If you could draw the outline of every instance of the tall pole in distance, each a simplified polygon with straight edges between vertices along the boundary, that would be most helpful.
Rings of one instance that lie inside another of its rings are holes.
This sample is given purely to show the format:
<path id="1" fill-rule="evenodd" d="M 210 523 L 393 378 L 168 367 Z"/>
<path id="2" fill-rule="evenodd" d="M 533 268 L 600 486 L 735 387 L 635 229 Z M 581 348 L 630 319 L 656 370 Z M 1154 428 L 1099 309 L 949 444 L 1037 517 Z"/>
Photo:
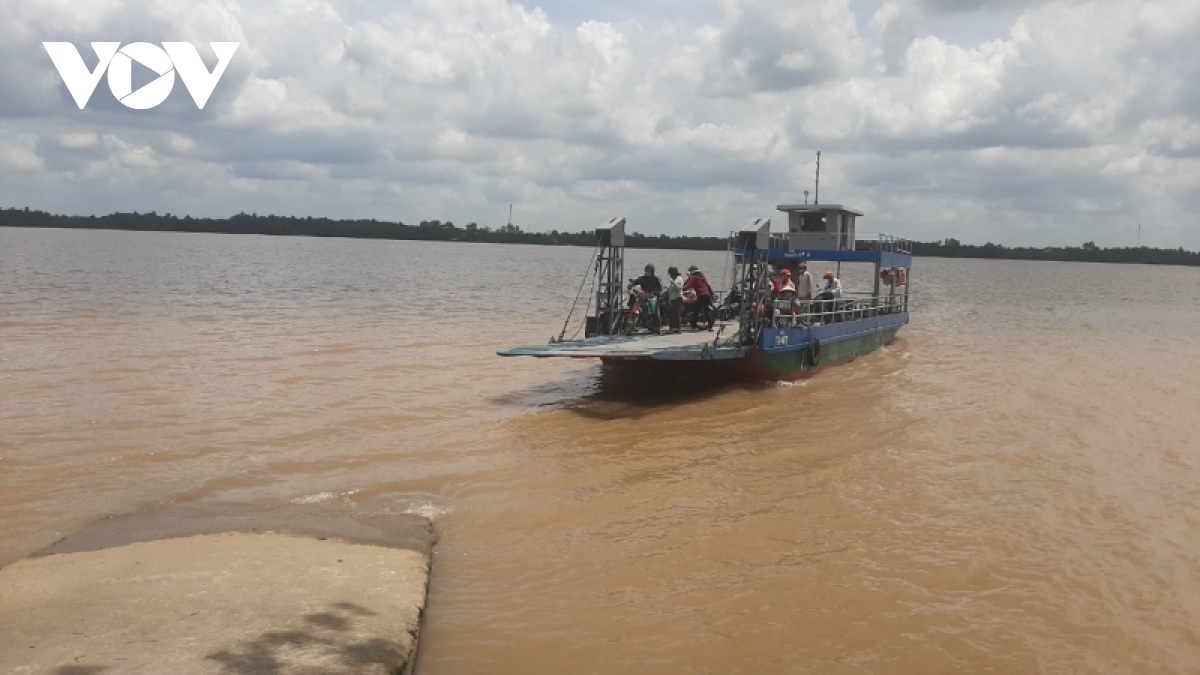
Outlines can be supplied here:
<path id="1" fill-rule="evenodd" d="M 821 150 L 817 150 L 816 155 L 816 175 L 814 193 L 814 204 L 819 204 L 819 185 L 820 163 Z"/>
<path id="2" fill-rule="evenodd" d="M 1139 222 L 1138 228 L 1137 245 L 1139 249 L 1140 247 L 1140 239 L 1142 226 Z"/>

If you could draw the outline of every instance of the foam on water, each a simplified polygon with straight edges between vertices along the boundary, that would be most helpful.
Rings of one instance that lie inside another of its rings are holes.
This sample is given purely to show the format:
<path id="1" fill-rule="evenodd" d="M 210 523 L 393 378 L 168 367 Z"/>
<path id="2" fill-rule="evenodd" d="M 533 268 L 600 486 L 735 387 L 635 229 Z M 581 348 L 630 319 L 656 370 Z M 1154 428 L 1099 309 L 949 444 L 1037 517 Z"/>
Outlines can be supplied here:
<path id="1" fill-rule="evenodd" d="M 323 492 L 315 494 L 301 497 L 291 500 L 291 503 L 301 505 L 305 505 L 321 503 L 333 499 L 336 495 L 331 492 Z"/>

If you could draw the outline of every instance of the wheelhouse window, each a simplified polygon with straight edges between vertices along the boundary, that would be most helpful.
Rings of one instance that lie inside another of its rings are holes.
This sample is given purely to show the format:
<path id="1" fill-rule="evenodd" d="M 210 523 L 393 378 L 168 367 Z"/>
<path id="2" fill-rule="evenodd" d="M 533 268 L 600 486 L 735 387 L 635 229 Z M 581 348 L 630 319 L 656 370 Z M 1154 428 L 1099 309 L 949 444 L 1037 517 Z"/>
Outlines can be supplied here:
<path id="1" fill-rule="evenodd" d="M 824 214 L 817 212 L 802 215 L 800 232 L 826 232 L 827 221 Z"/>

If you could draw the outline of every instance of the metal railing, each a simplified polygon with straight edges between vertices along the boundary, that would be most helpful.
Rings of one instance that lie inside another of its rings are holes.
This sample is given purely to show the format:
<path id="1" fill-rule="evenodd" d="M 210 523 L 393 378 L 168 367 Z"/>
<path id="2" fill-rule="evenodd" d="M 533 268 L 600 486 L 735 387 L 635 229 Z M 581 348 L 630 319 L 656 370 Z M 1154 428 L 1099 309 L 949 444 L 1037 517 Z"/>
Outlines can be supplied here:
<path id="1" fill-rule="evenodd" d="M 791 242 L 791 233 L 771 233 L 769 242 L 771 250 L 791 250 Z M 848 233 L 837 233 L 837 242 L 834 248 L 829 250 L 850 250 L 850 239 Z M 806 234 L 822 234 L 820 233 L 803 233 Z M 828 250 L 824 249 L 813 249 L 815 250 Z M 831 235 L 836 233 L 827 233 Z"/>
<path id="2" fill-rule="evenodd" d="M 912 241 L 908 239 L 885 234 L 867 234 L 856 236 L 855 249 L 861 251 L 881 251 L 895 253 L 912 254 Z"/>
<path id="3" fill-rule="evenodd" d="M 776 328 L 809 327 L 813 325 L 837 323 L 905 312 L 909 309 L 906 295 L 874 296 L 868 293 L 844 293 L 842 298 L 831 300 L 774 300 L 774 313 L 769 322 Z"/>
<path id="4" fill-rule="evenodd" d="M 907 254 L 912 254 L 912 240 L 887 234 L 860 234 L 855 237 L 854 250 L 863 251 L 879 251 Z M 770 233 L 769 248 L 773 250 L 790 250 L 790 233 Z M 849 241 L 843 241 L 839 243 L 844 248 L 848 248 Z"/>

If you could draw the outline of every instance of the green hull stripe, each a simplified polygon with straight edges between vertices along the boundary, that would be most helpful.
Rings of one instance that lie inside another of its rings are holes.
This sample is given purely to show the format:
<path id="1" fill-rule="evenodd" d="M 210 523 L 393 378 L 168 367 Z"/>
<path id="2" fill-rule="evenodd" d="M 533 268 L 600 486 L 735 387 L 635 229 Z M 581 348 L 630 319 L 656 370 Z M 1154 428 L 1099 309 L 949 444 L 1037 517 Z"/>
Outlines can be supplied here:
<path id="1" fill-rule="evenodd" d="M 806 350 L 772 354 L 762 354 L 759 363 L 764 372 L 774 378 L 794 377 L 807 371 L 843 363 L 871 352 L 891 342 L 897 333 L 899 328 L 821 345 L 819 363 L 814 366 L 809 364 Z"/>

